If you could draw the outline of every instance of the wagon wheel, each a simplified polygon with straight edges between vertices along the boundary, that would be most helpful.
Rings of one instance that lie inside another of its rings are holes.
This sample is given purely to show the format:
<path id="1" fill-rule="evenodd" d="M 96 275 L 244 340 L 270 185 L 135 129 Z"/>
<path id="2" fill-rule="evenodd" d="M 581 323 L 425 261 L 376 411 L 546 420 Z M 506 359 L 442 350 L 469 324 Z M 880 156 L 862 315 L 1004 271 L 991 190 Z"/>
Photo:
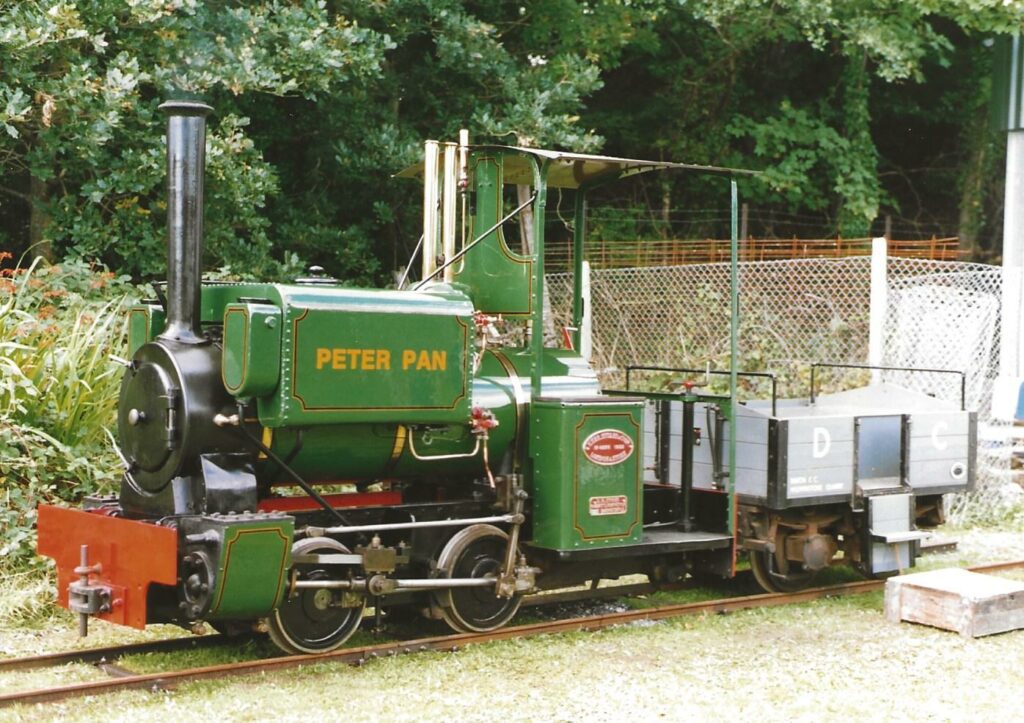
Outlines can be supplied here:
<path id="1" fill-rule="evenodd" d="M 751 570 L 758 584 L 768 592 L 780 592 L 784 593 L 795 592 L 802 590 L 809 586 L 816 574 L 802 569 L 796 571 L 790 568 L 784 572 L 778 570 L 776 556 L 771 552 L 755 550 L 750 550 L 749 557 Z M 796 566 L 792 562 L 790 566 Z"/>
<path id="2" fill-rule="evenodd" d="M 442 577 L 459 578 L 497 577 L 503 566 L 508 543 L 508 534 L 492 525 L 477 524 L 459 531 L 447 544 L 439 557 L 437 568 Z M 517 612 L 523 598 L 519 593 L 510 598 L 498 597 L 493 586 L 476 587 L 451 588 L 434 592 L 435 602 L 442 612 L 445 623 L 458 632 L 485 632 L 497 629 L 506 624 Z"/>
<path id="3" fill-rule="evenodd" d="M 270 639 L 282 650 L 291 654 L 314 654 L 327 652 L 341 646 L 359 627 L 365 607 L 365 598 L 355 607 L 342 607 L 337 604 L 336 594 L 328 588 L 301 588 L 292 596 L 287 597 L 268 619 Z M 293 554 L 348 554 L 348 549 L 337 541 L 327 538 L 308 538 L 296 542 L 292 549 Z M 338 565 L 325 565 L 314 563 L 295 564 L 302 580 L 321 580 L 342 579 Z"/>

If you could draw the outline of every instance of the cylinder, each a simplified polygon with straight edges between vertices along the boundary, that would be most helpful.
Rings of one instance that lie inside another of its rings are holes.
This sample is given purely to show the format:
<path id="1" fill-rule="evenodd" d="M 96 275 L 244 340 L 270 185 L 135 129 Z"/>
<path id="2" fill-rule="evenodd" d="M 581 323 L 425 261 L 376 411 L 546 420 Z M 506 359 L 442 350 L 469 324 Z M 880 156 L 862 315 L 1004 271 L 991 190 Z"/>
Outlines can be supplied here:
<path id="1" fill-rule="evenodd" d="M 166 325 L 159 338 L 190 344 L 202 344 L 200 306 L 203 242 L 203 192 L 205 165 L 206 117 L 213 109 L 203 103 L 186 101 L 169 101 L 159 106 L 168 116 L 167 134 L 168 212 L 167 234 L 168 250 Z"/>

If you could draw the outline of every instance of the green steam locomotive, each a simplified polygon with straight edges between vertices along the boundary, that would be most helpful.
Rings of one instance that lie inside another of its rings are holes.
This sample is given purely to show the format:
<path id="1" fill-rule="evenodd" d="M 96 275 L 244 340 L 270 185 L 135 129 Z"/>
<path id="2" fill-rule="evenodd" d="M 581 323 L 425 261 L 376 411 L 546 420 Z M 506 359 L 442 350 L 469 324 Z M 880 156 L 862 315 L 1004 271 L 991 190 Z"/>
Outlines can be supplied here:
<path id="1" fill-rule="evenodd" d="M 725 169 L 498 146 L 471 145 L 465 131 L 455 143 L 426 142 L 423 162 L 398 175 L 424 181 L 420 282 L 401 290 L 352 290 L 318 273 L 290 284 L 202 282 L 203 172 L 207 105 L 168 102 L 168 279 L 158 298 L 129 311 L 129 345 L 118 418 L 123 481 L 117 498 L 88 499 L 81 510 L 42 505 L 39 511 L 39 552 L 57 561 L 59 602 L 78 614 L 83 635 L 91 617 L 140 628 L 153 623 L 264 630 L 289 653 L 320 653 L 344 644 L 372 606 L 378 613 L 410 607 L 459 631 L 487 631 L 507 624 L 529 593 L 635 573 L 663 583 L 692 575 L 734 576 L 741 553 L 767 590 L 802 588 L 822 567 L 843 562 L 876 576 L 912 566 L 923 526 L 941 521 L 941 494 L 967 488 L 974 478 L 975 415 L 958 406 L 884 384 L 809 400 L 739 402 L 688 384 L 672 393 L 603 389 L 588 362 L 578 351 L 584 312 L 581 284 L 587 190 L 628 175 L 669 170 L 734 175 Z M 546 335 L 544 241 L 547 192 L 554 187 L 575 194 L 575 286 L 571 321 L 557 345 Z M 532 248 L 513 248 L 503 229 L 523 213 L 532 232 Z M 518 203 L 507 203 L 508 185 L 530 189 Z"/>

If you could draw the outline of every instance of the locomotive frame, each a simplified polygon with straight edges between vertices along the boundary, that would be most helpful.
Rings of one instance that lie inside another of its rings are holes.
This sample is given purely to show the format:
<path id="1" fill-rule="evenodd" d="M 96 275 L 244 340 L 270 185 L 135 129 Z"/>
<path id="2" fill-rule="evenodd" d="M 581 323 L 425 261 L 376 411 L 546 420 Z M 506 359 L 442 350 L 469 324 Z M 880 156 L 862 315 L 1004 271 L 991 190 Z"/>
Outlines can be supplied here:
<path id="1" fill-rule="evenodd" d="M 848 563 L 873 576 L 912 566 L 923 526 L 941 521 L 941 494 L 968 488 L 974 477 L 975 416 L 961 407 L 886 385 L 802 400 L 738 400 L 737 183 L 740 170 L 469 143 L 466 131 L 456 143 L 426 142 L 423 162 L 397 175 L 424 180 L 421 281 L 411 290 L 354 290 L 318 275 L 289 284 L 201 282 L 203 175 L 207 105 L 176 100 L 161 106 L 168 114 L 168 281 L 161 297 L 129 312 L 129 351 L 118 414 L 120 449 L 126 469 L 119 496 L 87 500 L 82 510 L 40 506 L 38 549 L 57 562 L 59 602 L 78 614 L 83 635 L 91 617 L 136 627 L 154 623 L 264 630 L 287 653 L 321 653 L 343 644 L 359 625 L 369 604 L 379 612 L 410 606 L 461 631 L 489 631 L 510 621 L 526 593 L 640 572 L 659 582 L 695 575 L 733 576 L 742 551 L 765 589 L 800 588 L 827 564 Z M 634 390 L 601 390 L 594 372 L 578 352 L 583 314 L 582 277 L 587 191 L 609 181 L 658 169 L 720 174 L 729 181 L 732 207 L 731 366 L 729 395 L 704 394 L 692 375 L 678 394 Z M 544 233 L 547 188 L 575 190 L 573 311 L 565 348 L 548 347 L 544 338 Z M 501 226 L 528 207 L 532 210 L 534 247 L 526 253 L 509 247 Z M 506 317 L 528 321 L 527 343 L 495 345 L 496 329 Z M 506 214 L 502 195 L 505 184 L 529 185 L 531 197 Z M 828 450 L 815 446 L 827 434 Z"/>

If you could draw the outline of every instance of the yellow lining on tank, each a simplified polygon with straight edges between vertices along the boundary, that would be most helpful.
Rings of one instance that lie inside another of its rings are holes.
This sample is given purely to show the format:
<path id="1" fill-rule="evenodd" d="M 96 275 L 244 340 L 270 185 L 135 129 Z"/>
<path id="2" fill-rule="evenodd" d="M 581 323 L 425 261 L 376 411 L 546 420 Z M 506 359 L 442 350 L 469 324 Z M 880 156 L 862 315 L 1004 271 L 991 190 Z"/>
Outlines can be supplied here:
<path id="1" fill-rule="evenodd" d="M 262 433 L 262 444 L 268 449 L 272 447 L 273 437 L 273 429 L 265 426 Z M 265 459 L 267 458 L 266 454 L 261 451 L 258 456 L 258 459 Z"/>
<path id="2" fill-rule="evenodd" d="M 407 432 L 406 427 L 402 425 L 398 425 L 396 429 L 396 434 L 394 443 L 390 458 L 392 462 L 396 461 L 401 455 L 404 449 L 407 436 Z"/>

